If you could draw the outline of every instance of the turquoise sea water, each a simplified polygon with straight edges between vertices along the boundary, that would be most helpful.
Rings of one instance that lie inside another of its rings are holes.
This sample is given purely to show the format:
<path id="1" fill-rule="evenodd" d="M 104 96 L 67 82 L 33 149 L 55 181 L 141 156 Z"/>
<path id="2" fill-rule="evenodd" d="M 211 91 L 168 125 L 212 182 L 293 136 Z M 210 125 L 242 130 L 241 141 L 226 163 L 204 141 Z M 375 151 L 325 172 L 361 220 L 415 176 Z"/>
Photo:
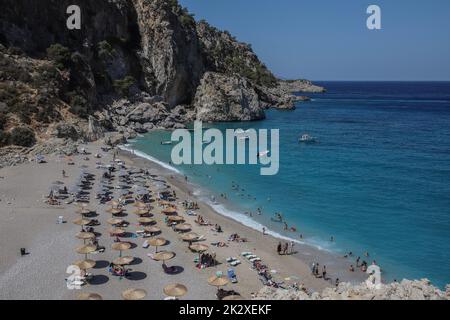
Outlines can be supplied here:
<path id="1" fill-rule="evenodd" d="M 268 110 L 266 120 L 256 122 L 208 124 L 222 130 L 229 128 L 280 128 L 280 170 L 276 176 L 259 176 L 259 166 L 241 165 L 184 165 L 175 167 L 198 186 L 202 195 L 214 194 L 220 203 L 220 193 L 226 193 L 230 201 L 219 207 L 222 211 L 258 228 L 257 222 L 282 235 L 299 239 L 299 233 L 303 233 L 304 241 L 320 248 L 341 254 L 350 251 L 362 257 L 365 251 L 382 266 L 386 280 L 405 278 L 428 278 L 441 287 L 450 281 L 450 83 L 352 82 L 321 82 L 328 90 L 327 94 L 312 94 L 313 102 L 299 104 L 295 111 Z M 148 134 L 132 142 L 132 147 L 168 164 L 172 146 L 160 145 L 161 141 L 170 140 L 170 132 L 159 131 Z M 281 212 L 290 225 L 294 225 L 299 232 L 285 232 L 282 225 L 269 219 L 276 212 Z M 319 143 L 306 145 L 297 141 L 304 132 L 319 138 Z M 240 191 L 232 190 L 233 182 L 239 185 Z M 252 218 L 241 214 L 247 211 L 253 212 Z M 263 215 L 256 214 L 257 207 L 262 207 Z M 333 235 L 335 242 L 328 241 Z"/>

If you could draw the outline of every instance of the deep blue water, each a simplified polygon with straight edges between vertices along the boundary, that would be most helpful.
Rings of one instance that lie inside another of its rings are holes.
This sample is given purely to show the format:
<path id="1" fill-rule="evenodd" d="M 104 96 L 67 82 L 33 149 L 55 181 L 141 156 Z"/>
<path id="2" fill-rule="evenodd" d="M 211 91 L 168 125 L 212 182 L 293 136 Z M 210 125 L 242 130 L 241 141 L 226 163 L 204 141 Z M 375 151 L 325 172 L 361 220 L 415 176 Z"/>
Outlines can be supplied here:
<path id="1" fill-rule="evenodd" d="M 441 287 L 450 281 L 450 83 L 354 82 L 325 82 L 320 84 L 329 89 L 327 93 L 310 95 L 314 101 L 299 104 L 295 111 L 269 110 L 266 120 L 248 123 L 224 123 L 212 125 L 218 128 L 280 128 L 280 172 L 274 176 L 259 176 L 259 166 L 240 165 L 184 166 L 176 167 L 192 181 L 213 193 L 219 201 L 221 193 L 226 193 L 233 204 L 227 208 L 239 212 L 250 211 L 255 212 L 257 207 L 263 207 L 263 215 L 254 214 L 253 219 L 284 235 L 298 239 L 299 233 L 284 232 L 281 224 L 269 221 L 274 212 L 281 212 L 290 225 L 295 225 L 306 241 L 319 247 L 341 253 L 352 251 L 356 255 L 362 255 L 366 250 L 384 270 L 383 276 L 388 280 L 404 278 L 428 278 Z M 170 132 L 154 132 L 134 142 L 134 147 L 165 162 L 170 160 L 171 146 L 160 146 L 161 140 L 170 140 Z M 319 138 L 319 143 L 310 145 L 300 144 L 297 139 L 305 132 Z M 246 191 L 231 190 L 232 180 Z M 329 242 L 330 236 L 335 237 L 335 242 Z"/>

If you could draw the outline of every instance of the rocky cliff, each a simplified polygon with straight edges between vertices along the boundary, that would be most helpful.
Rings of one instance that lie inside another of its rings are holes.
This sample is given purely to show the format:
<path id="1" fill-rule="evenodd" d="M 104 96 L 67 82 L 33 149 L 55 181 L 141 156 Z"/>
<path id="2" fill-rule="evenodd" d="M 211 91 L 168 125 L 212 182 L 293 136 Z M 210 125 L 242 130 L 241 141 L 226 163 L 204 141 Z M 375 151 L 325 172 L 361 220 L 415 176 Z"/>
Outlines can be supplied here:
<path id="1" fill-rule="evenodd" d="M 16 127 L 25 126 L 37 135 L 37 140 L 59 135 L 68 130 L 75 130 L 79 138 L 94 139 L 106 131 L 116 130 L 130 135 L 157 127 L 175 128 L 195 119 L 207 121 L 244 121 L 264 118 L 264 109 L 270 107 L 293 108 L 295 101 L 304 100 L 291 92 L 316 92 L 324 90 L 306 81 L 283 81 L 276 78 L 257 57 L 250 45 L 238 41 L 226 31 L 221 31 L 211 26 L 205 21 L 196 22 L 192 15 L 175 0 L 42 0 L 38 1 L 20 0 L 2 0 L 0 15 L 0 144 L 26 144 L 35 140 L 28 132 L 11 133 Z M 81 9 L 81 30 L 69 30 L 66 26 L 68 5 L 78 5 Z"/>
<path id="2" fill-rule="evenodd" d="M 355 285 L 348 283 L 340 283 L 338 287 L 325 289 L 321 292 L 309 293 L 301 287 L 297 290 L 291 289 L 275 289 L 268 287 L 261 289 L 254 299 L 259 300 L 450 300 L 450 285 L 447 286 L 446 291 L 442 291 L 435 287 L 426 279 L 410 281 L 406 279 L 400 282 L 395 282 L 383 285 L 379 288 L 368 287 L 366 283 Z"/>

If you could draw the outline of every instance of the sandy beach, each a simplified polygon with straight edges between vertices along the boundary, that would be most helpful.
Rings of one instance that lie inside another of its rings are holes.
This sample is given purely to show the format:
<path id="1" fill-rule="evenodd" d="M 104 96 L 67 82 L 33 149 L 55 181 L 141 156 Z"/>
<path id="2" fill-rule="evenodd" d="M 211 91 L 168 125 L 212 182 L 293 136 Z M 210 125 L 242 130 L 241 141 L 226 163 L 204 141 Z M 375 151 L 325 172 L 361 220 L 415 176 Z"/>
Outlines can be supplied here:
<path id="1" fill-rule="evenodd" d="M 248 299 L 263 286 L 251 264 L 241 253 L 248 251 L 258 256 L 269 269 L 274 280 L 287 288 L 294 283 L 301 284 L 309 291 L 318 291 L 335 284 L 311 275 L 310 264 L 314 261 L 325 264 L 330 278 L 358 282 L 366 277 L 362 272 L 348 272 L 348 266 L 354 262 L 305 245 L 296 244 L 295 248 L 298 253 L 291 255 L 278 255 L 275 248 L 280 240 L 220 215 L 207 205 L 198 201 L 192 194 L 192 186 L 184 181 L 184 177 L 178 176 L 154 163 L 122 151 L 118 156 L 129 167 L 145 168 L 167 182 L 176 193 L 178 199 L 173 203 L 178 207 L 178 212 L 192 227 L 192 231 L 205 237 L 201 243 L 209 246 L 208 252 L 215 254 L 218 265 L 202 269 L 196 267 L 194 259 L 199 254 L 189 251 L 188 244 L 180 239 L 181 235 L 166 225 L 160 206 L 154 203 L 150 213 L 162 232 L 159 236 L 168 240 L 167 244 L 158 250 L 173 251 L 177 256 L 165 263 L 177 267 L 177 272 L 169 274 L 163 271 L 161 262 L 150 259 L 147 255 L 155 252 L 155 247 L 143 248 L 144 238 L 131 236 L 123 240 L 134 244 L 131 249 L 123 253 L 135 258 L 131 266 L 130 276 L 126 278 L 113 277 L 108 270 L 109 263 L 120 255 L 110 248 L 115 239 L 109 235 L 110 225 L 105 221 L 112 217 L 107 211 L 108 204 L 100 204 L 93 194 L 99 183 L 100 170 L 96 168 L 96 162 L 109 163 L 112 159 L 112 152 L 101 152 L 100 142 L 82 146 L 90 153 L 88 161 L 83 154 L 72 157 L 76 165 L 69 166 L 64 158 L 56 156 L 47 157 L 46 163 L 39 164 L 32 162 L 0 170 L 0 240 L 1 244 L 0 265 L 0 299 L 75 299 L 80 292 L 96 292 L 106 299 L 121 299 L 121 292 L 128 288 L 140 288 L 147 292 L 145 299 L 165 299 L 163 288 L 169 284 L 180 283 L 186 286 L 189 292 L 181 299 L 216 299 L 217 288 L 208 284 L 207 279 L 221 270 L 225 275 L 230 267 L 226 261 L 227 257 L 236 257 L 242 262 L 234 268 L 238 282 L 227 284 L 224 289 L 237 291 L 243 298 Z M 84 256 L 75 252 L 76 247 L 84 243 L 74 236 L 80 231 L 80 226 L 73 224 L 73 220 L 81 216 L 75 212 L 78 207 L 74 203 L 51 206 L 44 202 L 53 181 L 61 180 L 67 188 L 74 183 L 82 170 L 81 166 L 95 175 L 94 185 L 91 192 L 89 208 L 96 211 L 100 225 L 95 227 L 100 245 L 106 247 L 103 253 L 90 254 L 88 258 L 96 261 L 96 266 L 88 271 L 94 276 L 81 290 L 68 290 L 65 279 L 70 275 L 66 273 L 67 267 Z M 199 226 L 194 221 L 196 217 L 186 215 L 182 205 L 185 200 L 196 201 L 199 205 L 197 212 L 212 224 L 219 224 L 224 232 L 218 233 L 210 226 Z M 126 229 L 132 236 L 139 228 L 137 218 L 132 212 L 135 208 L 130 204 L 125 207 L 126 216 L 122 218 L 130 223 Z M 247 242 L 228 241 L 229 235 L 236 233 L 245 238 Z M 215 247 L 210 243 L 225 242 L 228 247 Z M 25 248 L 29 254 L 21 257 L 19 248 Z M 63 216 L 66 223 L 57 224 L 58 216 Z M 101 159 L 93 158 L 96 153 L 101 154 Z M 62 170 L 66 171 L 67 177 L 62 178 Z M 157 192 L 152 190 L 153 199 Z"/>

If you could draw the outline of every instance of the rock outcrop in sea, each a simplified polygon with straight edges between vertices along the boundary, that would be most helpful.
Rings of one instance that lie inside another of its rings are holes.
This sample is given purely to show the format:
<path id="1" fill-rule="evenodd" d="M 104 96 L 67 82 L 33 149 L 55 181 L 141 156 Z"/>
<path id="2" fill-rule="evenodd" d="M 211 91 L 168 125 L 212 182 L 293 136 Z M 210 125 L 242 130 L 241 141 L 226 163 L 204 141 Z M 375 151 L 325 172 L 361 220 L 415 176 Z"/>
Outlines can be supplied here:
<path id="1" fill-rule="evenodd" d="M 249 44 L 237 41 L 229 32 L 216 29 L 204 21 L 196 21 L 190 13 L 175 0 L 42 0 L 38 1 L 18 0 L 3 0 L 0 20 L 0 146 L 15 144 L 25 146 L 54 137 L 70 137 L 85 140 L 99 139 L 107 131 L 117 131 L 127 137 L 156 128 L 177 128 L 194 119 L 209 121 L 250 121 L 264 118 L 264 110 L 270 107 L 292 109 L 297 101 L 308 100 L 291 92 L 320 92 L 325 90 L 306 80 L 286 81 L 276 78 L 258 58 Z M 66 26 L 68 5 L 78 5 L 81 9 L 81 30 L 69 30 Z M 12 129 L 25 126 L 29 131 L 17 132 L 12 138 Z"/>

